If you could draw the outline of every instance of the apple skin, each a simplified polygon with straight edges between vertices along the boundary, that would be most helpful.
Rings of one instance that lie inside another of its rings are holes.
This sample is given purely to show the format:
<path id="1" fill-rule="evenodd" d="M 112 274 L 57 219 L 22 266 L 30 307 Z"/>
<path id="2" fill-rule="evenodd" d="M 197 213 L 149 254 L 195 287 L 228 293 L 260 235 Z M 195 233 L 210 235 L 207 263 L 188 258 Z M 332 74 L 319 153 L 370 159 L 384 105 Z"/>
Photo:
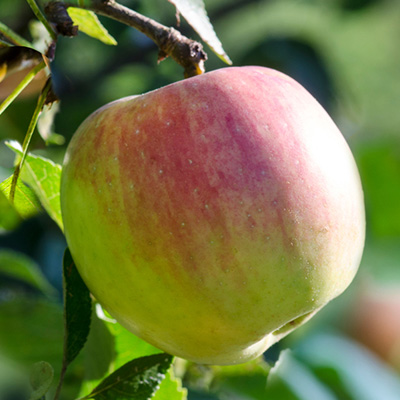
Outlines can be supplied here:
<path id="1" fill-rule="evenodd" d="M 356 165 L 346 142 L 335 124 L 315 99 L 298 83 L 282 73 L 264 67 L 230 67 L 184 80 L 142 95 L 120 99 L 97 110 L 82 123 L 71 141 L 65 159 L 61 185 L 61 203 L 67 241 L 80 274 L 95 297 L 115 319 L 132 332 L 157 347 L 174 355 L 200 363 L 225 365 L 245 362 L 260 355 L 271 345 L 303 323 L 328 302 L 346 289 L 358 270 L 364 244 L 365 222 L 363 194 Z"/>

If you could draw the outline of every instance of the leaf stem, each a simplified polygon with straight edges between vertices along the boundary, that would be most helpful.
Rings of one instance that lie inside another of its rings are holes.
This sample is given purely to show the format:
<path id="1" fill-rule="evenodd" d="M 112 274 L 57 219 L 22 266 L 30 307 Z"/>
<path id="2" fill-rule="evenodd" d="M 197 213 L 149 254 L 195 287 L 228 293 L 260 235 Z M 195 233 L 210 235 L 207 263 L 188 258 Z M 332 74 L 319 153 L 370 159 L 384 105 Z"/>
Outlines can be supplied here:
<path id="1" fill-rule="evenodd" d="M 159 55 L 159 61 L 169 56 L 180 65 L 184 68 L 184 75 L 186 78 L 204 73 L 204 61 L 208 58 L 201 44 L 184 36 L 174 28 L 165 26 L 120 4 L 113 0 L 90 0 L 84 8 L 79 2 L 79 7 L 88 9 L 98 14 L 118 21 L 134 28 L 138 30 L 154 41 L 160 50 Z M 67 3 L 67 7 L 73 6 L 76 7 L 77 5 Z"/>
<path id="2" fill-rule="evenodd" d="M 0 116 L 7 108 L 24 89 L 29 84 L 39 71 L 46 67 L 45 61 L 41 61 L 40 63 L 30 70 L 27 74 L 13 91 L 0 105 Z"/>
<path id="3" fill-rule="evenodd" d="M 67 364 L 63 362 L 59 380 L 56 390 L 54 398 L 54 400 L 58 400 L 58 399 L 60 395 L 66 372 L 67 368 Z"/>
<path id="4" fill-rule="evenodd" d="M 22 148 L 23 153 L 18 163 L 15 168 L 11 184 L 10 192 L 9 197 L 12 204 L 15 196 L 16 185 L 24 162 L 27 154 L 29 145 L 31 141 L 38 119 L 45 103 L 48 93 L 51 87 L 51 80 L 49 77 L 38 99 L 36 107 L 33 114 L 26 134 L 24 140 Z"/>
<path id="5" fill-rule="evenodd" d="M 23 46 L 31 48 L 33 48 L 33 45 L 28 41 L 19 35 L 3 23 L 0 20 L 0 33 L 1 33 L 14 44 L 19 46 Z"/>
<path id="6" fill-rule="evenodd" d="M 36 17 L 42 22 L 46 29 L 49 33 L 52 39 L 55 40 L 57 39 L 57 36 L 47 19 L 38 6 L 35 0 L 26 0 L 31 8 Z"/>

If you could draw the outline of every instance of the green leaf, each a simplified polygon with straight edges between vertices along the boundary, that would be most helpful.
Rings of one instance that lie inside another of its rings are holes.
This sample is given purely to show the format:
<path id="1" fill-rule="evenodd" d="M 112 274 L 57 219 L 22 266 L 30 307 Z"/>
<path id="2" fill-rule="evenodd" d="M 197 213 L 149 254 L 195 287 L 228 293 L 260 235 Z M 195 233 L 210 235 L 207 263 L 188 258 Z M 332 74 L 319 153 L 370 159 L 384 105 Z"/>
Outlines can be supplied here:
<path id="1" fill-rule="evenodd" d="M 110 35 L 106 29 L 101 23 L 95 14 L 91 11 L 79 8 L 69 7 L 67 11 L 74 23 L 79 26 L 79 30 L 90 36 L 99 40 L 106 44 L 111 45 L 116 45 L 117 41 Z"/>
<path id="2" fill-rule="evenodd" d="M 59 165 L 48 159 L 28 153 L 21 174 L 21 179 L 29 185 L 36 194 L 44 208 L 53 220 L 63 229 L 60 202 L 60 183 L 62 167 Z M 12 141 L 6 143 L 8 147 L 21 157 L 22 155 L 22 151 L 18 142 Z"/>
<path id="3" fill-rule="evenodd" d="M 114 371 L 114 362 L 116 357 L 115 346 L 115 338 L 110 332 L 106 325 L 106 322 L 97 317 L 95 310 L 92 311 L 91 326 L 87 341 L 83 351 L 84 372 L 83 381 L 80 392 L 81 397 L 90 392 L 109 374 Z"/>
<path id="4" fill-rule="evenodd" d="M 56 295 L 56 290 L 48 281 L 35 262 L 25 255 L 9 250 L 2 249 L 0 252 L 0 274 L 8 276 L 22 281 L 34 287 L 50 297 Z"/>
<path id="5" fill-rule="evenodd" d="M 19 180 L 17 182 L 14 200 L 13 207 L 18 214 L 22 219 L 27 219 L 37 214 L 41 211 L 41 207 L 34 192 L 22 182 Z M 8 200 L 11 187 L 12 177 L 12 176 L 0 183 L 0 191 Z M 15 216 L 10 215 L 0 218 L 5 218 L 6 221 L 9 217 L 13 219 L 16 217 Z M 3 205 L 4 206 L 7 212 L 7 206 Z M 4 199 L 2 201 L 4 204 Z"/>
<path id="6" fill-rule="evenodd" d="M 78 272 L 68 248 L 66 249 L 63 262 L 64 294 L 64 316 L 65 322 L 64 345 L 64 354 L 63 363 L 66 368 L 76 357 L 85 344 L 90 330 L 91 312 L 91 303 L 90 293 Z"/>
<path id="7" fill-rule="evenodd" d="M 31 384 L 33 391 L 31 395 L 29 400 L 39 400 L 43 398 L 49 389 L 52 383 L 54 376 L 54 371 L 52 367 L 49 363 L 44 361 L 41 361 L 34 364 L 33 367 L 30 378 Z"/>
<path id="8" fill-rule="evenodd" d="M 225 398 L 231 398 L 259 400 L 270 399 L 267 394 L 267 380 L 270 370 L 270 366 L 260 357 L 252 361 L 242 364 L 230 366 L 218 367 L 213 367 L 213 379 L 212 383 L 213 391 L 218 393 L 218 397 Z"/>
<path id="9" fill-rule="evenodd" d="M 81 389 L 81 396 L 91 391 L 109 374 L 133 359 L 154 354 L 161 353 L 161 351 L 133 334 L 119 324 L 105 313 L 100 304 L 96 304 L 95 312 L 92 316 L 92 323 L 90 333 L 84 351 L 85 373 L 84 382 Z M 101 348 L 101 353 L 97 350 Z"/>
<path id="10" fill-rule="evenodd" d="M 172 363 L 173 357 L 165 353 L 143 357 L 133 360 L 121 367 L 105 379 L 88 395 L 82 399 L 109 400 L 126 400 L 130 399 L 139 400 L 149 400 L 155 393 Z"/>
<path id="11" fill-rule="evenodd" d="M 160 350 L 133 334 L 118 323 L 114 321 L 115 322 L 107 321 L 106 325 L 112 335 L 114 336 L 116 357 L 115 360 L 115 368 L 119 368 L 131 359 L 154 354 L 162 352 Z"/>
<path id="12" fill-rule="evenodd" d="M 16 228 L 20 222 L 20 218 L 18 213 L 9 201 L 6 195 L 0 190 L 0 233 L 4 231 L 12 230 Z"/>
<path id="13" fill-rule="evenodd" d="M 159 389 L 151 400 L 187 400 L 187 390 L 182 387 L 182 383 L 180 378 L 175 377 L 173 373 L 172 367 L 167 373 L 165 378 L 162 382 Z"/>
<path id="14" fill-rule="evenodd" d="M 203 0 L 169 0 L 176 8 L 199 35 L 210 47 L 213 51 L 216 54 L 225 62 L 230 65 L 232 63 L 229 57 L 225 52 L 220 41 L 217 36 L 206 12 Z"/>

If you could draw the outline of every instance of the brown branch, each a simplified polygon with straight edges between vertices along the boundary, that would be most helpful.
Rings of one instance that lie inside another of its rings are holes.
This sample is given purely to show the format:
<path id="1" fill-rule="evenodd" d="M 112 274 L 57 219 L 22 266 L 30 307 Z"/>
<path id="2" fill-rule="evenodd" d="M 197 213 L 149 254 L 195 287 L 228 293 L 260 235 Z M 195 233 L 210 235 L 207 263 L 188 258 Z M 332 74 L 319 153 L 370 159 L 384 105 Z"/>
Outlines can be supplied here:
<path id="1" fill-rule="evenodd" d="M 178 31 L 171 27 L 167 27 L 120 4 L 113 0 L 92 0 L 89 4 L 85 3 L 85 8 L 90 10 L 98 14 L 111 18 L 134 28 L 138 30 L 154 41 L 160 50 L 159 55 L 159 61 L 169 56 L 184 68 L 184 74 L 185 78 L 198 75 L 204 72 L 204 61 L 208 58 L 201 44 L 184 36 Z"/>

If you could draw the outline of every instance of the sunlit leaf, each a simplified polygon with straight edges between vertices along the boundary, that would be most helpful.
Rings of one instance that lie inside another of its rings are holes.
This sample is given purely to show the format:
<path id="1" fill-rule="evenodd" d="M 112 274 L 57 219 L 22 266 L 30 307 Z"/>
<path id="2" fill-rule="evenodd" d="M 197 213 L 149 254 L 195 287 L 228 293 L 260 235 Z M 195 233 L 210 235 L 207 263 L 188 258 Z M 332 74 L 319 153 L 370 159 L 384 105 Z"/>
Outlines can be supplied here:
<path id="1" fill-rule="evenodd" d="M 116 45 L 117 41 L 110 35 L 106 29 L 101 23 L 95 14 L 92 12 L 81 8 L 69 7 L 67 11 L 74 23 L 79 26 L 79 30 L 90 36 L 99 40 L 106 44 L 111 45 Z"/>
<path id="2" fill-rule="evenodd" d="M 219 397 L 224 398 L 234 398 L 235 396 L 239 396 L 238 398 L 246 398 L 257 400 L 270 399 L 267 394 L 267 380 L 270 370 L 270 366 L 261 358 L 257 358 L 257 359 L 243 364 L 221 367 L 213 367 L 213 377 L 212 386 Z"/>
<path id="3" fill-rule="evenodd" d="M 20 176 L 23 181 L 29 184 L 39 199 L 43 207 L 54 221 L 63 229 L 60 202 L 60 183 L 62 167 L 59 165 L 48 159 L 28 153 Z M 15 140 L 7 143 L 8 147 L 21 156 L 22 152 L 20 145 Z"/>
<path id="4" fill-rule="evenodd" d="M 147 400 L 151 398 L 158 388 L 171 364 L 173 357 L 164 353 L 144 357 L 133 360 L 127 363 L 114 372 L 105 379 L 88 395 L 83 399 L 108 400 L 125 400 L 129 399 L 140 400 Z"/>
<path id="5" fill-rule="evenodd" d="M 114 370 L 116 354 L 115 349 L 115 338 L 110 332 L 106 325 L 106 322 L 98 318 L 95 311 L 92 311 L 91 326 L 87 341 L 83 350 L 84 374 L 80 392 L 80 397 L 81 397 L 92 391 L 104 378 Z"/>
<path id="6" fill-rule="evenodd" d="M 11 230 L 16 228 L 20 222 L 20 218 L 18 213 L 10 202 L 5 194 L 0 190 L 0 232 Z"/>
<path id="7" fill-rule="evenodd" d="M 224 50 L 221 43 L 216 34 L 206 12 L 203 0 L 167 0 L 174 4 L 179 13 L 180 13 L 199 35 L 222 60 L 228 64 L 232 63 L 229 57 Z"/>
<path id="8" fill-rule="evenodd" d="M 133 358 L 136 358 L 153 354 L 161 353 L 161 351 L 135 335 L 130 332 L 118 323 L 114 322 L 106 322 L 107 327 L 115 339 L 115 353 L 116 351 L 115 367 L 118 368 Z"/>
<path id="9" fill-rule="evenodd" d="M 85 372 L 84 383 L 81 389 L 82 396 L 93 390 L 107 375 L 133 359 L 162 352 L 130 332 L 109 316 L 102 308 L 100 304 L 96 304 L 96 311 L 92 317 L 92 323 L 90 332 L 84 351 Z M 101 353 L 97 350 L 101 348 Z"/>
<path id="10" fill-rule="evenodd" d="M 162 382 L 159 389 L 152 398 L 152 400 L 187 400 L 187 390 L 182 387 L 182 383 L 180 378 L 175 377 L 173 373 L 173 369 L 170 369 L 167 373 L 165 378 Z"/>
<path id="11" fill-rule="evenodd" d="M 34 192 L 28 187 L 19 179 L 16 186 L 15 195 L 13 205 L 15 209 L 19 216 L 23 219 L 27 219 L 37 214 L 41 211 L 41 207 L 39 202 Z M 8 178 L 0 183 L 0 190 L 9 200 L 10 188 L 11 190 L 12 175 Z"/>
<path id="12" fill-rule="evenodd" d="M 15 252 L 11 250 L 1 249 L 0 252 L 0 274 L 19 280 L 32 286 L 49 296 L 53 296 L 57 293 L 54 288 L 48 281 L 35 262 L 24 254 Z"/>

